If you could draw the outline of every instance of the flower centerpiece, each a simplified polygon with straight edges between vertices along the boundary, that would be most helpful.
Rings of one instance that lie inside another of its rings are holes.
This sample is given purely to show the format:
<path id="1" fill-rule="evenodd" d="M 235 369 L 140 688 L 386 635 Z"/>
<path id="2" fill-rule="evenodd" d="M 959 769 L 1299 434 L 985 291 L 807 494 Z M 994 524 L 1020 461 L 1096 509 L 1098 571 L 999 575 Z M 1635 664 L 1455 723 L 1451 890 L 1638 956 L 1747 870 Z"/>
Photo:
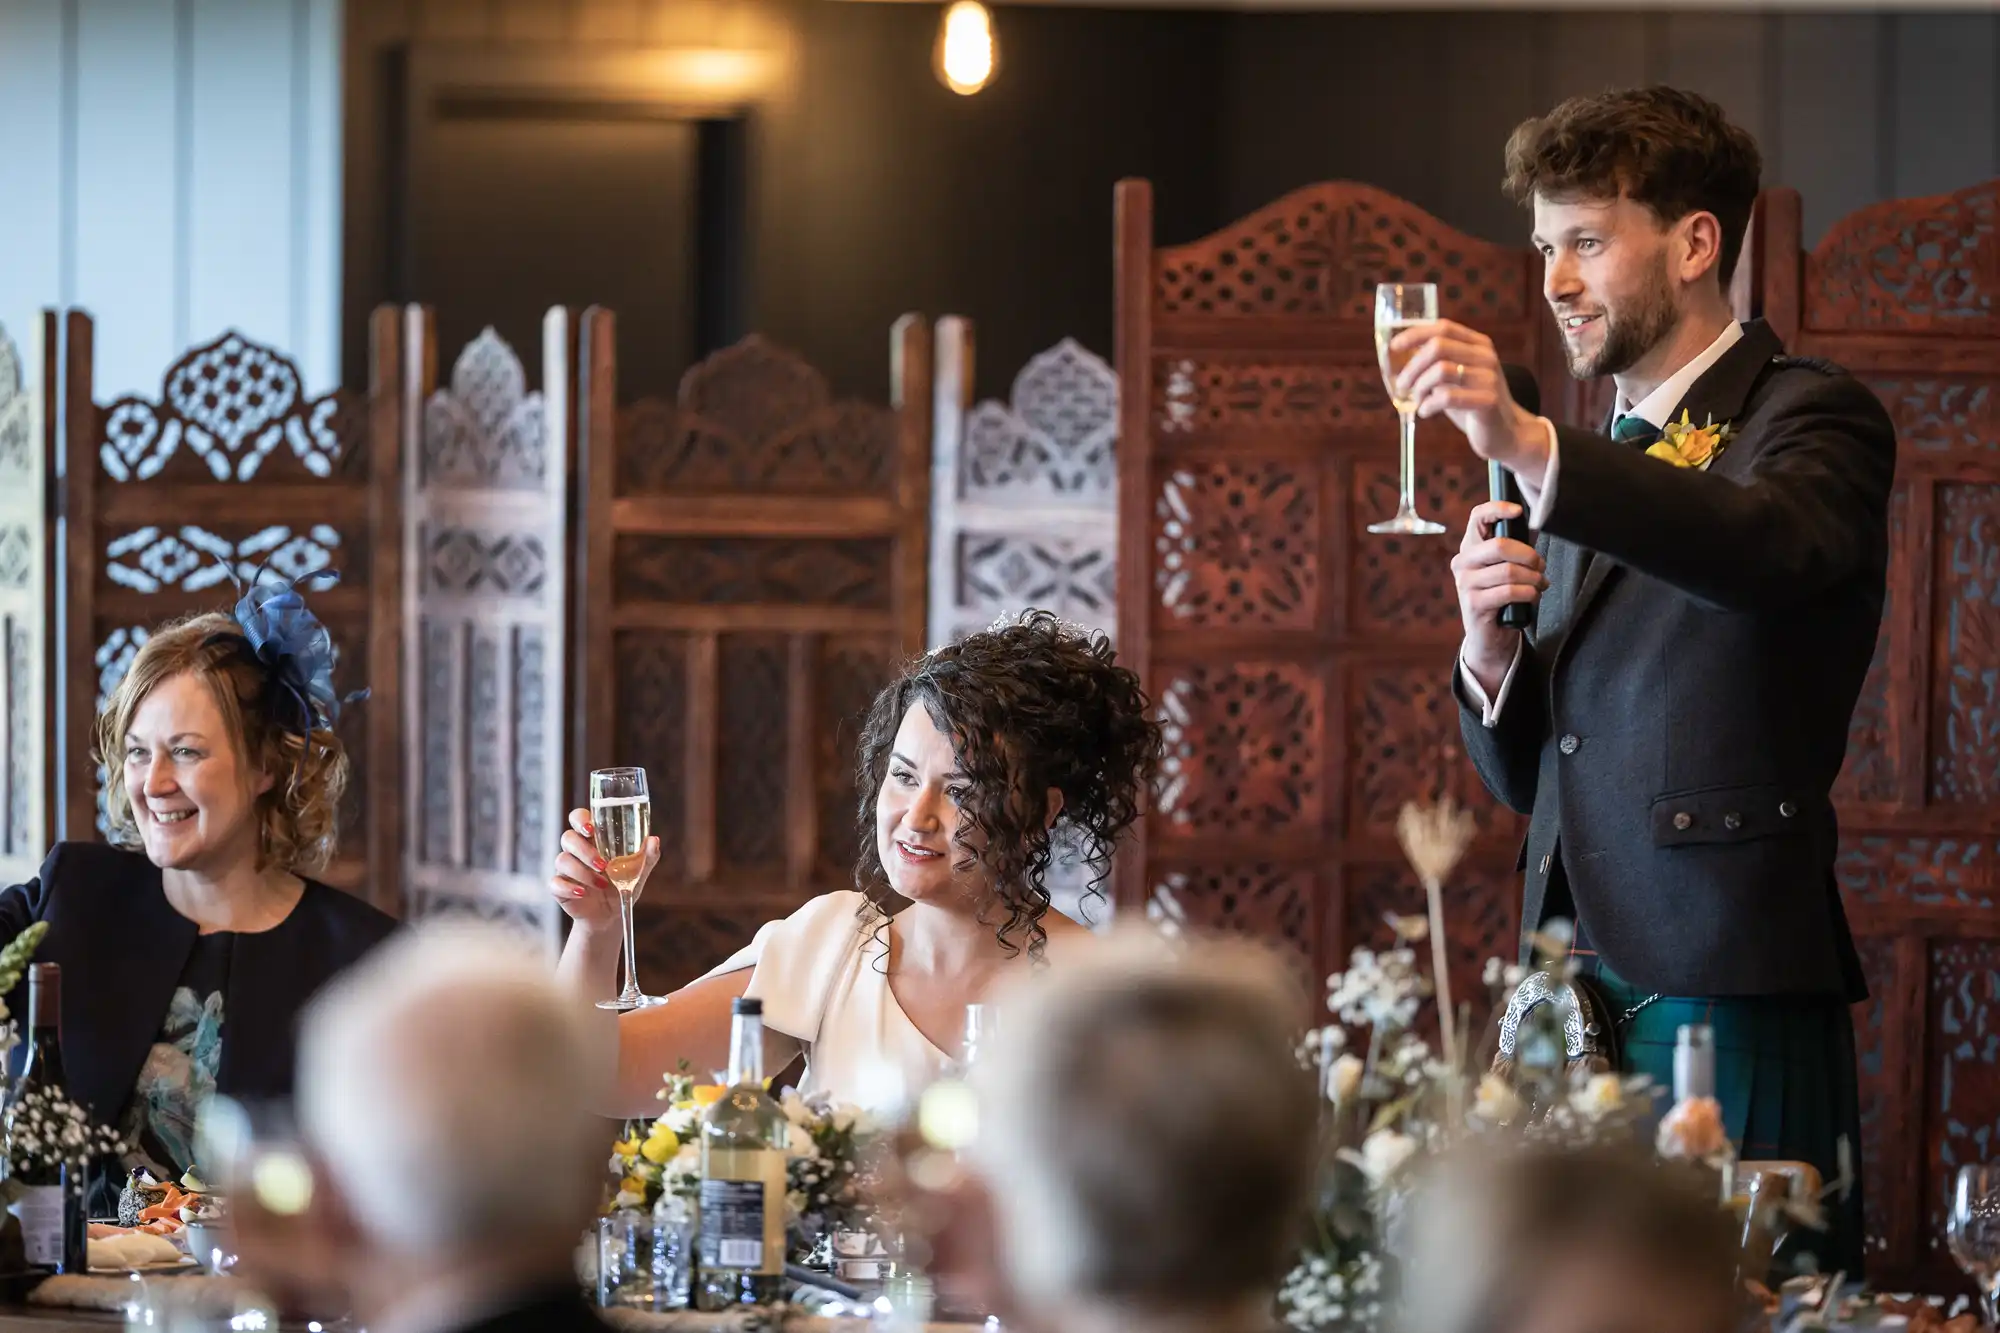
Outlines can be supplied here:
<path id="1" fill-rule="evenodd" d="M 881 1130 L 864 1111 L 820 1097 L 803 1098 L 793 1091 L 779 1100 L 788 1122 L 787 1165 L 787 1221 L 794 1251 L 812 1250 L 821 1236 L 859 1221 L 865 1205 L 862 1165 Z M 699 1126 L 703 1110 L 726 1091 L 719 1085 L 699 1085 L 684 1071 L 666 1076 L 659 1097 L 669 1108 L 649 1125 L 629 1122 L 626 1137 L 614 1144 L 610 1167 L 619 1182 L 611 1204 L 614 1209 L 652 1209 L 664 1200 L 690 1206 L 698 1199 L 700 1186 Z"/>
<path id="2" fill-rule="evenodd" d="M 24 929 L 0 951 L 0 997 L 12 992 L 19 983 L 48 928 L 47 922 L 34 922 Z M 19 1025 L 7 1008 L 4 998 L 0 998 L 0 1061 L 4 1061 L 19 1043 Z"/>

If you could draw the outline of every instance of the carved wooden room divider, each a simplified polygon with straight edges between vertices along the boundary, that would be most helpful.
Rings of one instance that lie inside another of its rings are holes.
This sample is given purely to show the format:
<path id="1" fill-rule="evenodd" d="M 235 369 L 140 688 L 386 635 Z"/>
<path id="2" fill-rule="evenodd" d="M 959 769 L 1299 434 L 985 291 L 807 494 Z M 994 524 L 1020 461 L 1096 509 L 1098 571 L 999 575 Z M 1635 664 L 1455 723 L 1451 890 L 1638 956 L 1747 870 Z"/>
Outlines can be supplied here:
<path id="1" fill-rule="evenodd" d="M 56 769 L 53 759 L 53 633 L 57 534 L 52 491 L 55 468 L 54 412 L 55 315 L 45 311 L 27 331 L 22 347 L 0 326 L 0 884 L 20 883 L 35 875 L 53 839 Z"/>
<path id="2" fill-rule="evenodd" d="M 490 327 L 459 351 L 447 384 L 440 386 L 433 312 L 413 305 L 406 313 L 405 438 L 416 442 L 405 457 L 403 530 L 404 692 L 407 725 L 404 797 L 408 907 L 412 917 L 459 912 L 518 925 L 553 949 L 560 943 L 560 910 L 546 886 L 568 802 L 564 733 L 566 671 L 569 661 L 568 505 L 573 423 L 571 319 L 561 307 L 546 314 L 541 351 L 541 390 L 530 392 L 520 357 Z"/>
<path id="3" fill-rule="evenodd" d="M 1891 519 L 1890 589 L 1885 624 L 1850 733 L 1847 763 L 1835 792 L 1842 833 L 1838 872 L 1872 994 L 1855 1012 L 1863 1091 L 1863 1152 L 1871 1277 L 1937 1291 L 1963 1283 L 1943 1247 L 1950 1178 L 1957 1165 L 2000 1156 L 2000 714 L 2000 224 L 2000 181 L 1952 194 L 1877 204 L 1838 221 L 1810 253 L 1802 253 L 1800 200 L 1795 190 L 1770 191 L 1761 203 L 1755 236 L 1760 310 L 1794 353 L 1829 358 L 1868 382 L 1896 423 L 1899 455 Z"/>
<path id="4" fill-rule="evenodd" d="M 158 398 L 126 396 L 100 406 L 92 391 L 92 318 L 79 310 L 67 313 L 64 514 L 67 526 L 64 566 L 63 837 L 86 840 L 101 826 L 100 787 L 91 758 L 93 718 L 154 626 L 195 611 L 226 609 L 237 595 L 229 574 L 247 582 L 262 567 L 293 578 L 331 567 L 342 575 L 338 586 L 312 593 L 312 604 L 335 638 L 340 693 L 367 686 L 372 695 L 342 712 L 340 727 L 353 766 L 337 859 L 324 877 L 391 912 L 400 910 L 402 764 L 399 659 L 402 619 L 400 484 L 401 371 L 399 312 L 385 306 L 371 316 L 371 389 L 366 396 L 338 390 L 310 398 L 292 361 L 233 332 L 190 350 L 164 372 Z"/>
<path id="5" fill-rule="evenodd" d="M 1452 882 L 1446 911 L 1457 994 L 1474 995 L 1484 958 L 1514 955 L 1520 894 L 1514 867 L 1522 821 L 1489 799 L 1461 751 L 1448 678 L 1460 625 L 1448 564 L 1472 504 L 1486 496 L 1485 469 L 1449 427 L 1419 427 L 1418 507 L 1449 527 L 1442 537 L 1376 537 L 1365 526 L 1394 512 L 1398 487 L 1397 424 L 1379 379 L 1372 339 L 1372 292 L 1377 281 L 1437 281 L 1442 312 L 1490 333 L 1504 358 L 1538 368 L 1543 385 L 1567 385 L 1540 294 L 1538 257 L 1461 235 L 1399 198 L 1347 181 L 1306 187 L 1211 236 L 1181 247 L 1154 249 L 1150 185 L 1126 180 L 1117 189 L 1117 361 L 1121 388 L 1119 610 L 1121 656 L 1140 670 L 1166 721 L 1169 751 L 1164 785 L 1138 841 L 1117 862 L 1118 903 L 1286 942 L 1315 977 L 1341 965 L 1350 946 L 1385 942 L 1384 912 L 1421 910 L 1422 892 L 1398 850 L 1394 826 L 1402 804 L 1448 794 L 1477 813 L 1480 837 Z M 1549 395 L 1566 405 L 1588 385 Z"/>
<path id="6" fill-rule="evenodd" d="M 960 316 L 937 321 L 930 540 L 929 641 L 933 647 L 989 625 L 999 616 L 1040 608 L 1116 637 L 1117 376 L 1108 364 L 1068 337 L 1030 359 L 1014 377 L 1009 402 L 971 403 L 974 368 L 973 324 Z M 1111 915 L 1110 883 L 1090 894 L 1091 870 L 1073 841 L 1056 847 L 1045 882 L 1057 909 L 1098 924 Z"/>
<path id="7" fill-rule="evenodd" d="M 676 400 L 617 404 L 614 315 L 595 307 L 582 317 L 579 447 L 581 506 L 578 662 L 579 747 L 571 783 L 576 796 L 590 767 L 631 764 L 647 767 L 664 863 L 638 908 L 641 984 L 660 994 L 697 976 L 812 895 L 852 885 L 856 845 L 855 745 L 860 719 L 901 658 L 924 650 L 932 353 L 928 322 L 906 315 L 892 331 L 892 408 L 835 399 L 821 375 L 794 355 L 755 335 L 706 359 L 685 373 Z"/>

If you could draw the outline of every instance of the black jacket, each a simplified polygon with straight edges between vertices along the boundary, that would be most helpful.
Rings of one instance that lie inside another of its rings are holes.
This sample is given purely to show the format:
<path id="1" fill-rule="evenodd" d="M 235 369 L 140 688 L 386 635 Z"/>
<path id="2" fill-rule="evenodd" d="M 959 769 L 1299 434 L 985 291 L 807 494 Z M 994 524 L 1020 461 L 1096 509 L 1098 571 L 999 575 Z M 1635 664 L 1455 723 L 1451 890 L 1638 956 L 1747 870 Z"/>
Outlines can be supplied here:
<path id="1" fill-rule="evenodd" d="M 39 919 L 50 924 L 34 960 L 62 966 L 62 1042 L 70 1094 L 106 1123 L 119 1123 L 149 1050 L 159 1036 L 172 995 L 197 937 L 197 925 L 172 909 L 164 894 L 161 871 L 143 855 L 95 843 L 66 842 L 53 847 L 36 878 L 0 892 L 0 944 Z M 270 931 L 237 935 L 231 946 L 217 1091 L 250 1101 L 289 1098 L 293 1089 L 296 1023 L 303 1006 L 325 982 L 392 932 L 395 920 L 347 893 L 310 880 L 290 916 Z M 9 1011 L 26 1027 L 26 981 L 6 998 Z M 25 1055 L 25 1040 L 13 1057 L 17 1067 Z"/>
<path id="2" fill-rule="evenodd" d="M 1497 726 L 1488 730 L 1456 675 L 1463 737 L 1486 786 L 1505 804 L 1532 817 L 1524 851 L 1524 928 L 1539 925 L 1551 858 L 1558 856 L 1592 943 L 1608 964 L 1636 986 L 1675 995 L 1821 994 L 1858 1000 L 1866 993 L 1834 878 L 1837 832 L 1830 791 L 1842 765 L 1852 713 L 1875 647 L 1885 596 L 1888 509 L 1895 459 L 1893 423 L 1869 389 L 1830 363 L 1785 356 L 1779 338 L 1760 320 L 1697 380 L 1672 416 L 1732 423 L 1738 433 L 1706 472 L 1677 468 L 1593 432 L 1560 427 L 1557 487 L 1538 542 L 1550 581 Z"/>

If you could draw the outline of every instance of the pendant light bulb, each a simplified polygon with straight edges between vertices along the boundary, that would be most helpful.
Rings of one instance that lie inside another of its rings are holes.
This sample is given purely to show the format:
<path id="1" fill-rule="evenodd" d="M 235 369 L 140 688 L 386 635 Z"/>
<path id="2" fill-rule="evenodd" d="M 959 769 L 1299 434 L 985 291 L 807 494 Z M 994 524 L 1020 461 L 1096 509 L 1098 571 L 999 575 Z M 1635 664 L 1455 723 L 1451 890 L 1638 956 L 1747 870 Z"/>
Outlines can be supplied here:
<path id="1" fill-rule="evenodd" d="M 936 47 L 935 66 L 940 81 L 955 93 L 968 96 L 977 93 L 991 81 L 997 68 L 998 55 L 990 11 L 979 0 L 953 0 L 943 14 Z"/>

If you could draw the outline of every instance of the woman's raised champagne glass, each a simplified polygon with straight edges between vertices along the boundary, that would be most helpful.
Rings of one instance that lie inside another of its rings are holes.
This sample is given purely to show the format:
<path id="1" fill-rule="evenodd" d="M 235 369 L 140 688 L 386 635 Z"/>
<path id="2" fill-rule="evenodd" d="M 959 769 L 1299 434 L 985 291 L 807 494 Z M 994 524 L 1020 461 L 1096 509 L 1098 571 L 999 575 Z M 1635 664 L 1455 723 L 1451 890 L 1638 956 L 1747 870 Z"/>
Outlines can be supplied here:
<path id="1" fill-rule="evenodd" d="M 617 998 L 598 1002 L 601 1009 L 630 1010 L 666 1003 L 663 998 L 642 994 L 637 981 L 634 912 L 647 840 L 650 834 L 650 798 L 644 769 L 625 767 L 594 770 L 589 776 L 589 808 L 596 849 L 605 862 L 605 873 L 619 895 L 623 943 L 623 986 Z"/>
<path id="2" fill-rule="evenodd" d="M 1954 1260 L 1979 1285 L 1984 1323 L 1989 1330 L 2000 1328 L 2000 1165 L 1964 1165 L 1957 1172 L 1947 1224 L 1947 1243 Z"/>
<path id="3" fill-rule="evenodd" d="M 1398 511 L 1392 519 L 1369 525 L 1370 534 L 1441 534 L 1447 529 L 1441 524 L 1418 516 L 1415 505 L 1415 460 L 1416 400 L 1397 397 L 1395 380 L 1417 349 L 1413 347 L 1391 351 L 1390 342 L 1403 329 L 1438 319 L 1437 286 L 1431 283 L 1383 283 L 1377 285 L 1374 321 L 1374 336 L 1383 382 L 1400 419 L 1400 494 Z"/>

